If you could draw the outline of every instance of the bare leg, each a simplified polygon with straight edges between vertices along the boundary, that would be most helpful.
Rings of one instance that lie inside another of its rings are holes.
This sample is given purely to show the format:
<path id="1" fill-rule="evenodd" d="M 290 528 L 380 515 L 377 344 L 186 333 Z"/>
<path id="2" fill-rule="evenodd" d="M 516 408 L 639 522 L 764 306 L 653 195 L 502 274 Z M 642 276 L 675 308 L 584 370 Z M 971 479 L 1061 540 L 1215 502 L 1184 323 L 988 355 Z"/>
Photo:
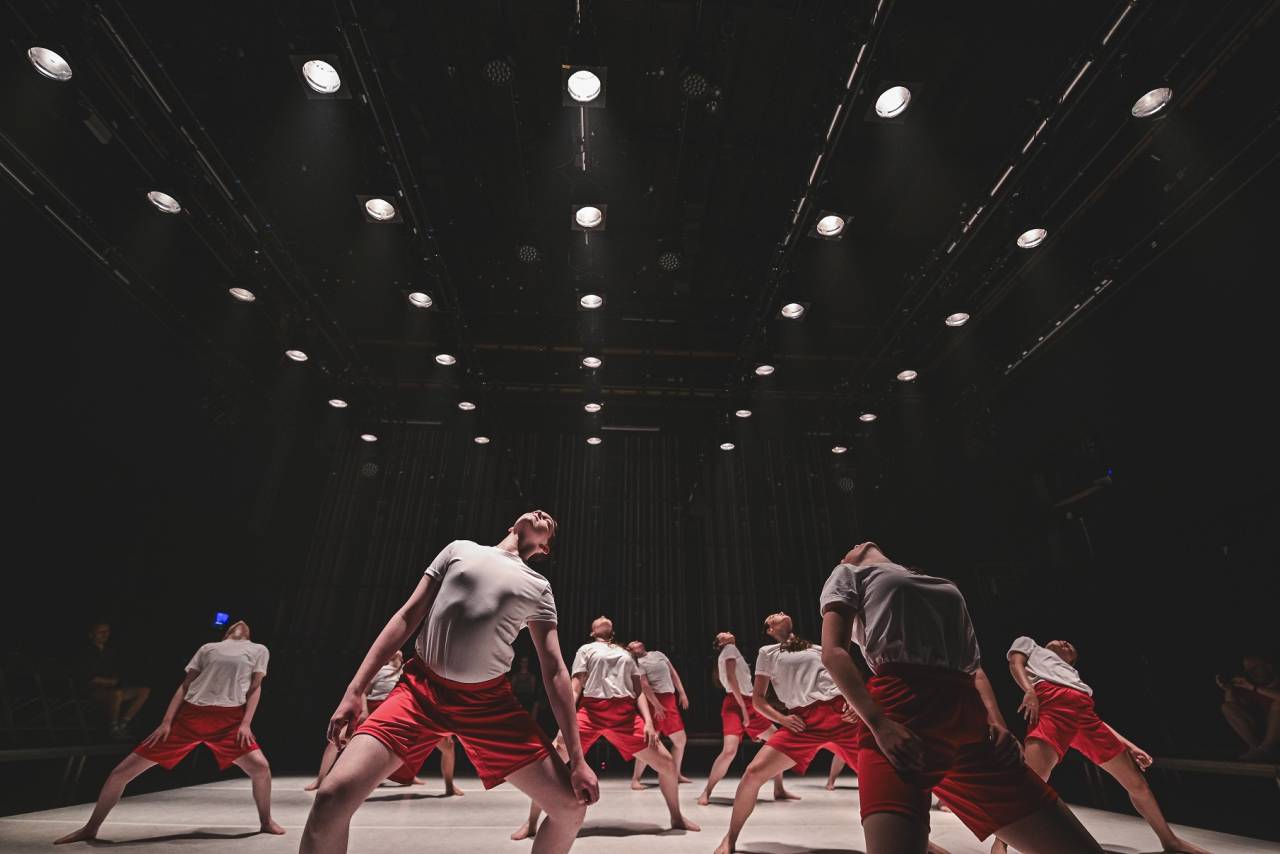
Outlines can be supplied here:
<path id="1" fill-rule="evenodd" d="M 726 774 L 737 753 L 741 738 L 736 735 L 724 735 L 721 753 L 715 758 L 706 786 L 696 802 L 704 806 L 710 803 L 710 797 L 716 785 Z"/>
<path id="2" fill-rule="evenodd" d="M 746 770 L 736 790 L 730 824 L 726 835 L 716 849 L 714 854 L 729 854 L 736 850 L 736 844 L 742 829 L 755 807 L 759 791 L 770 777 L 780 777 L 784 771 L 794 766 L 795 762 L 781 752 L 774 750 L 766 745 L 755 756 Z"/>
<path id="3" fill-rule="evenodd" d="M 342 854 L 346 853 L 350 821 L 355 811 L 376 786 L 402 764 L 401 759 L 374 737 L 358 733 L 351 740 L 319 787 L 301 839 L 299 854 Z"/>
<path id="4" fill-rule="evenodd" d="M 1030 738 L 1025 742 L 1024 755 L 1025 763 L 1043 780 L 1047 781 L 1060 759 L 1053 747 L 1038 738 Z M 1006 854 L 1008 848 L 1004 839 L 997 833 L 993 843 L 991 854 Z"/>
<path id="5" fill-rule="evenodd" d="M 549 756 L 538 762 L 524 767 L 509 776 L 507 781 L 530 797 L 531 801 L 545 809 L 548 816 L 538 829 L 532 849 L 532 854 L 562 854 L 569 851 L 585 818 L 587 806 L 579 801 L 571 788 L 569 770 L 564 760 L 557 756 Z"/>
<path id="6" fill-rule="evenodd" d="M 1144 775 L 1126 750 L 1100 766 L 1114 777 L 1127 791 L 1134 806 L 1155 832 L 1165 851 L 1189 854 L 1211 854 L 1206 850 L 1179 838 L 1169 826 Z"/>
<path id="7" fill-rule="evenodd" d="M 1252 715 L 1242 706 L 1235 702 L 1224 702 L 1221 707 L 1222 714 L 1233 730 L 1245 743 L 1249 749 L 1257 748 L 1261 742 L 1257 725 Z"/>
<path id="8" fill-rule="evenodd" d="M 845 769 L 846 764 L 842 758 L 837 754 L 833 753 L 828 778 L 826 784 L 826 790 L 834 790 L 836 785 L 836 781 L 841 772 Z"/>
<path id="9" fill-rule="evenodd" d="M 127 784 L 156 763 L 130 752 L 112 771 L 101 789 L 93 811 L 87 823 L 81 828 L 55 840 L 55 844 L 61 844 L 95 839 L 98 831 L 108 814 L 118 802 Z"/>
<path id="10" fill-rule="evenodd" d="M 863 819 L 862 824 L 866 845 L 867 854 L 925 854 L 928 846 L 928 825 L 901 814 L 884 812 L 870 815 Z"/>
<path id="11" fill-rule="evenodd" d="M 647 766 L 645 762 L 637 756 L 634 761 L 633 772 L 631 786 L 632 790 L 642 790 L 645 788 L 641 782 L 641 778 Z"/>
<path id="12" fill-rule="evenodd" d="M 671 750 L 679 783 L 688 783 L 693 781 L 683 775 L 682 770 L 683 759 L 687 742 L 687 735 L 685 731 L 681 730 L 670 735 L 672 746 Z"/>
<path id="13" fill-rule="evenodd" d="M 261 749 L 256 749 L 234 760 L 234 764 L 241 768 L 250 778 L 254 800 L 257 807 L 262 832 L 281 835 L 286 831 L 272 819 L 270 803 L 271 799 L 271 775 L 269 765 Z"/>
<path id="14" fill-rule="evenodd" d="M 517 841 L 535 837 L 538 832 L 539 819 L 542 811 L 537 800 L 531 798 L 528 816 L 525 823 L 512 833 L 510 839 Z M 552 745 L 567 768 L 568 756 L 567 750 L 560 735 L 558 734 Z"/>
<path id="15" fill-rule="evenodd" d="M 673 760 L 670 754 L 660 745 L 640 751 L 637 756 L 653 767 L 659 778 L 659 787 L 668 808 L 673 829 L 682 829 L 690 831 L 699 831 L 700 827 L 682 815 L 679 803 L 678 781 Z"/>
<path id="16" fill-rule="evenodd" d="M 1245 753 L 1241 758 L 1248 761 L 1270 762 L 1275 760 L 1280 751 L 1280 703 L 1272 703 L 1269 707 L 1264 725 L 1264 731 L 1260 743 Z"/>
<path id="17" fill-rule="evenodd" d="M 455 785 L 454 777 L 456 764 L 455 740 L 452 736 L 441 739 L 440 746 L 442 774 L 446 796 L 461 796 L 466 793 Z"/>
<path id="18" fill-rule="evenodd" d="M 338 756 L 338 747 L 332 742 L 326 742 L 326 746 L 323 752 L 319 770 L 317 776 L 313 782 L 304 787 L 304 791 L 315 791 L 332 768 Z"/>
<path id="19" fill-rule="evenodd" d="M 150 693 L 150 688 L 145 686 L 133 686 L 122 690 L 122 698 L 130 703 L 121 716 L 121 725 L 128 725 L 148 700 Z"/>
<path id="20" fill-rule="evenodd" d="M 785 789 L 783 775 L 780 771 L 773 779 L 774 785 L 774 801 L 795 800 L 800 800 L 801 797 Z"/>
<path id="21" fill-rule="evenodd" d="M 1059 801 L 999 830 L 997 836 L 1025 854 L 1104 854 L 1103 849 L 1070 811 L 1065 804 Z"/>

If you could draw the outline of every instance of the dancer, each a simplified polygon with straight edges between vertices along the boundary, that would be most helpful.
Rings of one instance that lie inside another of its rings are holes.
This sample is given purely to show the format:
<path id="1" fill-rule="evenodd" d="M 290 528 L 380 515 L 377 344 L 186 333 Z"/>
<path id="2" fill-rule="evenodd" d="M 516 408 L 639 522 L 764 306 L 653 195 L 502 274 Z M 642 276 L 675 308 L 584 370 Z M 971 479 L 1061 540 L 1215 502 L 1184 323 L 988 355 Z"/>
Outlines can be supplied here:
<path id="1" fill-rule="evenodd" d="M 1217 685 L 1223 692 L 1222 713 L 1233 730 L 1246 743 L 1248 750 L 1238 757 L 1241 761 L 1262 762 L 1273 762 L 1280 758 L 1280 679 L 1270 661 L 1258 655 L 1248 654 L 1242 658 L 1243 675 L 1216 678 Z"/>
<path id="2" fill-rule="evenodd" d="M 838 753 L 833 753 L 831 762 L 829 768 L 829 772 L 825 787 L 829 791 L 835 790 L 837 779 L 846 767 L 847 763 L 842 759 Z"/>
<path id="3" fill-rule="evenodd" d="M 1068 641 L 1054 640 L 1042 647 L 1029 637 L 1021 636 L 1014 641 L 1007 655 L 1011 674 L 1024 693 L 1020 708 L 1029 726 L 1024 755 L 1026 764 L 1046 782 L 1069 747 L 1074 747 L 1090 761 L 1107 771 L 1125 788 L 1135 808 L 1157 834 L 1164 851 L 1188 854 L 1210 854 L 1206 850 L 1178 837 L 1168 825 L 1142 772 L 1153 763 L 1151 757 L 1100 719 L 1095 711 L 1091 688 L 1083 681 L 1074 665 L 1078 659 L 1077 649 Z M 992 854 L 1003 854 L 1008 849 L 998 833 Z"/>
<path id="4" fill-rule="evenodd" d="M 119 800 L 129 782 L 156 764 L 170 771 L 198 744 L 208 746 L 223 771 L 233 763 L 249 775 L 262 833 L 282 834 L 286 831 L 272 819 L 270 806 L 271 778 L 269 765 L 250 728 L 261 698 L 261 685 L 266 674 L 269 655 L 266 646 L 251 642 L 249 625 L 239 620 L 227 628 L 222 641 L 201 646 L 186 667 L 186 676 L 174 693 L 158 728 L 113 769 L 101 790 L 87 825 L 56 840 L 56 844 L 95 840 L 104 820 Z"/>
<path id="5" fill-rule="evenodd" d="M 591 625 L 592 640 L 578 649 L 571 670 L 574 699 L 581 698 L 576 720 L 584 753 L 602 736 L 621 752 L 624 762 L 636 757 L 653 766 L 659 777 L 659 786 L 669 812 L 672 829 L 699 831 L 700 827 L 682 815 L 678 798 L 678 782 L 673 758 L 660 743 L 652 721 L 649 701 L 644 692 L 639 667 L 629 652 L 614 643 L 613 623 L 608 617 L 600 616 Z M 538 826 L 540 806 L 536 801 L 531 804 L 528 820 L 510 838 L 517 840 L 544 833 Z M 563 728 L 555 743 L 557 751 L 564 751 Z"/>
<path id="6" fill-rule="evenodd" d="M 768 719 L 757 712 L 751 703 L 753 687 L 751 669 L 737 647 L 735 636 L 729 632 L 722 632 L 716 635 L 715 644 L 719 652 L 717 663 L 718 678 L 726 693 L 721 709 L 722 733 L 722 750 L 714 761 L 706 786 L 696 802 L 700 805 L 707 806 L 714 788 L 727 772 L 736 755 L 744 733 L 757 741 L 766 741 L 776 730 Z M 774 800 L 799 799 L 784 788 L 781 772 L 774 779 Z"/>
<path id="7" fill-rule="evenodd" d="M 525 561 L 549 554 L 557 528 L 555 520 L 540 509 L 520 515 L 497 546 L 483 546 L 470 541 L 453 541 L 435 558 L 408 599 L 378 635 L 331 718 L 327 735 L 345 748 L 319 788 L 302 837 L 301 854 L 328 854 L 346 851 L 351 816 L 377 784 L 403 763 L 416 766 L 444 735 L 456 735 L 489 789 L 506 779 L 541 805 L 550 814 L 533 847 L 536 853 L 569 851 L 589 805 L 598 799 L 598 782 L 584 759 L 577 728 L 570 682 L 559 648 L 555 602 L 548 580 L 530 569 Z M 507 677 L 513 655 L 510 643 L 526 625 L 530 631 L 570 763 L 551 755 L 549 740 L 515 698 Z M 417 630 L 416 654 L 386 701 L 348 736 L 364 701 L 366 689 L 379 668 Z"/>
<path id="8" fill-rule="evenodd" d="M 930 789 L 981 840 L 994 833 L 1027 854 L 1102 854 L 1102 849 L 1050 788 L 1021 761 L 1018 744 L 1005 726 L 988 679 L 981 669 L 978 645 L 962 594 L 951 581 L 912 572 L 890 561 L 875 542 L 856 545 L 829 576 L 819 600 L 823 621 L 821 660 L 850 706 L 863 721 L 859 737 L 858 765 L 862 822 L 868 854 L 926 852 L 928 844 Z M 861 649 L 874 676 L 865 683 L 847 646 L 851 638 Z"/>
<path id="9" fill-rule="evenodd" d="M 692 782 L 681 773 L 687 738 L 680 709 L 688 709 L 689 701 L 678 672 L 666 655 L 657 650 L 649 651 L 641 640 L 628 643 L 627 649 L 636 661 L 643 675 L 642 686 L 646 692 L 655 725 L 661 735 L 671 739 L 671 751 L 679 782 L 683 783 Z M 646 766 L 643 759 L 637 758 L 634 764 L 631 788 L 637 790 L 645 788 L 640 781 Z"/>

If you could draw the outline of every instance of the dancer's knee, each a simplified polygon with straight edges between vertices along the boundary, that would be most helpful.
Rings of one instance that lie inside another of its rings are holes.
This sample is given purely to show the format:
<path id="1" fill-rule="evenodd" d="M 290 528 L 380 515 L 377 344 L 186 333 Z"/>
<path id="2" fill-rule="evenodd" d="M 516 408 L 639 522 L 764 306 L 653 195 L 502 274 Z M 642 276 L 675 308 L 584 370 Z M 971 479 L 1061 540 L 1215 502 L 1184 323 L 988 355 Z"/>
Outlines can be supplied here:
<path id="1" fill-rule="evenodd" d="M 354 813 L 355 808 L 362 799 L 363 794 L 353 780 L 336 780 L 332 774 L 324 778 L 317 790 L 312 813 L 322 817 L 331 817 L 347 813 Z"/>
<path id="2" fill-rule="evenodd" d="M 557 822 L 569 827 L 580 828 L 585 820 L 587 808 L 572 792 L 565 792 L 552 803 L 541 805 L 548 816 Z"/>

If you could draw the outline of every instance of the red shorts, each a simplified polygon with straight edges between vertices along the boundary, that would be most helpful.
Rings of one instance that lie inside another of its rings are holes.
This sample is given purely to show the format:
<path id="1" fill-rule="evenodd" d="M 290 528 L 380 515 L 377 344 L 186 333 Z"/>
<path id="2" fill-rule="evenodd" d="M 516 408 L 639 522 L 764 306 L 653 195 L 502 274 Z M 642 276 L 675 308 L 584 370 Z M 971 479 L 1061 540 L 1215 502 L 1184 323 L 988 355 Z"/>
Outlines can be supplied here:
<path id="1" fill-rule="evenodd" d="M 152 746 L 139 745 L 133 752 L 141 757 L 155 762 L 167 770 L 173 769 L 193 748 L 202 743 L 208 747 L 223 770 L 230 766 L 236 759 L 259 748 L 255 741 L 243 746 L 237 742 L 237 733 L 245 711 L 245 706 L 222 707 L 196 705 L 183 701 L 172 723 L 169 735 L 163 742 Z"/>
<path id="2" fill-rule="evenodd" d="M 804 774 L 817 752 L 825 747 L 837 755 L 852 767 L 857 768 L 859 725 L 846 722 L 840 717 L 846 706 L 843 697 L 836 697 L 791 710 L 791 713 L 801 718 L 805 724 L 805 730 L 797 733 L 781 726 L 768 740 L 767 747 L 782 753 L 794 761 L 797 773 Z"/>
<path id="3" fill-rule="evenodd" d="M 644 734 L 644 723 L 634 699 L 630 697 L 606 698 L 592 698 L 584 697 L 577 711 L 577 720 L 582 749 L 584 753 L 602 736 L 620 752 L 624 761 L 630 761 L 635 754 L 648 747 Z"/>
<path id="4" fill-rule="evenodd" d="M 419 766 L 411 766 L 407 764 L 403 764 L 386 778 L 402 785 L 412 784 L 416 778 Z M 371 715 L 385 702 L 386 698 L 379 700 L 367 700 L 368 715 Z M 422 754 L 422 761 L 426 759 L 431 751 L 429 750 Z"/>
<path id="5" fill-rule="evenodd" d="M 549 755 L 552 746 L 546 736 L 516 699 L 505 674 L 480 683 L 461 683 L 445 679 L 429 671 L 419 659 L 412 657 L 405 666 L 401 680 L 387 697 L 356 730 L 356 734 L 366 734 L 377 739 L 403 760 L 404 766 L 416 771 L 443 736 L 455 735 L 479 774 L 486 789 L 499 785 L 510 774 Z"/>
<path id="6" fill-rule="evenodd" d="M 677 703 L 675 693 L 655 693 L 659 703 L 665 712 L 665 716 L 662 721 L 654 720 L 655 727 L 661 735 L 668 736 L 684 730 L 684 724 Z"/>
<path id="7" fill-rule="evenodd" d="M 744 723 L 741 711 L 733 694 L 729 693 L 725 695 L 721 710 L 722 730 L 724 736 L 736 735 L 740 737 L 745 733 L 755 740 L 761 740 L 759 736 L 774 725 L 771 721 L 759 714 L 754 708 L 749 697 L 744 697 L 748 712 L 748 718 Z"/>
<path id="8" fill-rule="evenodd" d="M 1060 760 L 1072 746 L 1093 763 L 1100 765 L 1125 752 L 1125 747 L 1097 715 L 1092 697 L 1076 689 L 1041 680 L 1034 685 L 1039 702 L 1039 718 L 1027 735 L 1027 739 L 1037 739 L 1053 747 Z"/>
<path id="9" fill-rule="evenodd" d="M 862 818 L 885 811 L 913 817 L 926 827 L 929 822 L 930 790 L 982 841 L 996 831 L 1058 801 L 1058 795 L 1022 761 L 1001 762 L 988 735 L 986 711 L 974 686 L 973 677 L 965 673 L 920 665 L 888 664 L 868 682 L 869 692 L 888 717 L 902 724 L 924 741 L 923 770 L 902 776 L 881 753 L 869 728 L 859 727 L 858 770 Z"/>

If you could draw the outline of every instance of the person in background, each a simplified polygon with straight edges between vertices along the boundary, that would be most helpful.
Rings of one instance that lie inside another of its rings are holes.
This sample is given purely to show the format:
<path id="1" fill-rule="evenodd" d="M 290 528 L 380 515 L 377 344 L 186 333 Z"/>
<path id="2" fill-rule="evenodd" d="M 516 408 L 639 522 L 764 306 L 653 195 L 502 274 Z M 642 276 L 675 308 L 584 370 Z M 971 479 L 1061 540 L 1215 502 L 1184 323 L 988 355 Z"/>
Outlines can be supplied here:
<path id="1" fill-rule="evenodd" d="M 1262 656 L 1251 654 L 1242 659 L 1243 676 L 1217 677 L 1217 685 L 1223 692 L 1222 713 L 1231 727 L 1247 746 L 1247 750 L 1239 758 L 1243 761 L 1274 762 L 1280 759 L 1280 678 L 1271 662 Z"/>
<path id="2" fill-rule="evenodd" d="M 537 674 L 530 670 L 530 659 L 526 656 L 520 656 L 517 660 L 516 666 L 510 675 L 511 687 L 517 698 L 535 720 L 538 720 L 543 704 L 543 697 L 541 687 L 541 682 Z"/>
<path id="3" fill-rule="evenodd" d="M 692 782 L 681 773 L 683 757 L 687 741 L 684 723 L 679 710 L 689 708 L 689 701 L 678 672 L 665 654 L 657 650 L 647 650 L 643 641 L 635 640 L 627 644 L 627 650 L 634 658 L 643 675 L 642 686 L 648 698 L 655 725 L 661 735 L 671 740 L 671 751 L 680 783 Z M 634 765 L 631 788 L 637 790 L 645 788 L 640 781 L 647 766 L 642 759 L 637 758 Z"/>
<path id="4" fill-rule="evenodd" d="M 80 655 L 78 665 L 80 685 L 91 702 L 103 711 L 107 718 L 110 736 L 115 739 L 126 740 L 130 738 L 128 726 L 149 698 L 151 688 L 144 686 L 129 686 L 122 683 L 118 661 L 114 648 L 108 645 L 112 629 L 107 622 L 94 622 L 88 627 L 86 644 Z"/>

